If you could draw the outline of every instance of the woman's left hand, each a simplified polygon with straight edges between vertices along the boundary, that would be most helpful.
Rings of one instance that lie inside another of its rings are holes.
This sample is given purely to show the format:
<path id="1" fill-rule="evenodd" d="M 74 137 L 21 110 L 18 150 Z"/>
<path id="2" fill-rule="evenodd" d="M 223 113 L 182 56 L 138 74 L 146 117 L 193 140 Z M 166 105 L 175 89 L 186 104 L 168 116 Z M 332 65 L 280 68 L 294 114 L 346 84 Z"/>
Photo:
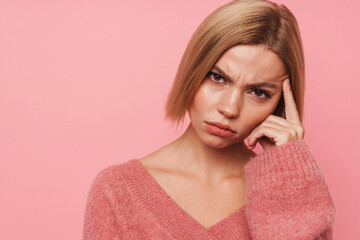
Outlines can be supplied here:
<path id="1" fill-rule="evenodd" d="M 285 109 L 286 119 L 275 115 L 271 115 L 255 128 L 246 139 L 248 140 L 248 147 L 251 149 L 255 148 L 257 142 L 259 142 L 265 151 L 271 149 L 272 147 L 281 145 L 288 142 L 298 140 L 302 140 L 305 132 L 302 126 L 293 96 L 290 84 L 289 79 L 286 79 L 283 83 L 283 92 L 285 105 Z"/>

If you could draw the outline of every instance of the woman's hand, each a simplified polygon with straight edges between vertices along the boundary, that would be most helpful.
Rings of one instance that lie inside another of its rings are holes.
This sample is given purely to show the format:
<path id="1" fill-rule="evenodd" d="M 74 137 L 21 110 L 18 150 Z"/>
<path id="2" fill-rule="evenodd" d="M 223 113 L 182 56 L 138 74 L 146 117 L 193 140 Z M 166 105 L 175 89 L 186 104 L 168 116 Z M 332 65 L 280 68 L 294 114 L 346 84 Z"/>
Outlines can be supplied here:
<path id="1" fill-rule="evenodd" d="M 283 83 L 283 92 L 285 105 L 285 109 L 286 119 L 275 115 L 271 115 L 266 119 L 258 126 L 254 129 L 246 139 L 248 140 L 248 145 L 249 149 L 255 148 L 257 142 L 259 142 L 265 151 L 266 151 L 275 146 L 278 146 L 288 142 L 298 140 L 302 140 L 304 136 L 304 129 L 301 124 L 301 123 L 293 96 L 290 84 L 289 79 L 286 79 Z"/>

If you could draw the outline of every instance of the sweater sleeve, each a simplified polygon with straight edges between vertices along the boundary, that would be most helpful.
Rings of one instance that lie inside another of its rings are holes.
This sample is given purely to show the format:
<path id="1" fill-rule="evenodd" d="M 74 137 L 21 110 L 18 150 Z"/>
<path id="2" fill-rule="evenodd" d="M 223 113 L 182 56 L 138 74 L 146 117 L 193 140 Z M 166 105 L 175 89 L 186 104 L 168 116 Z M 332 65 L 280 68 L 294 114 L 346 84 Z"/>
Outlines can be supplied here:
<path id="1" fill-rule="evenodd" d="M 88 195 L 85 213 L 83 231 L 83 240 L 119 240 L 118 233 L 114 215 L 106 193 L 110 191 L 107 181 L 105 170 L 101 170 L 98 174 L 93 181 Z"/>
<path id="2" fill-rule="evenodd" d="M 254 157 L 245 165 L 246 189 L 246 217 L 248 222 L 250 234 L 253 240 L 260 239 L 276 239 L 327 240 L 332 239 L 332 225 L 335 219 L 336 212 L 334 203 L 325 181 L 311 151 L 304 140 L 297 140 L 280 145 L 259 154 Z"/>

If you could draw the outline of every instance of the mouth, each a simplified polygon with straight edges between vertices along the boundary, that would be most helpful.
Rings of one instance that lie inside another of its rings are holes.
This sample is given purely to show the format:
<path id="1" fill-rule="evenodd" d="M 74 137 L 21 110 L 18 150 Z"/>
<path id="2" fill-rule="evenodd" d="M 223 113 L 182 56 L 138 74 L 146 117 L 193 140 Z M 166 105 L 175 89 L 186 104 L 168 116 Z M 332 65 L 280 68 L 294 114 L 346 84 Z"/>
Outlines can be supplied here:
<path id="1" fill-rule="evenodd" d="M 233 130 L 230 126 L 222 124 L 218 122 L 206 122 L 206 121 L 204 122 L 210 125 L 215 126 L 221 129 L 229 131 L 235 134 L 237 132 Z"/>

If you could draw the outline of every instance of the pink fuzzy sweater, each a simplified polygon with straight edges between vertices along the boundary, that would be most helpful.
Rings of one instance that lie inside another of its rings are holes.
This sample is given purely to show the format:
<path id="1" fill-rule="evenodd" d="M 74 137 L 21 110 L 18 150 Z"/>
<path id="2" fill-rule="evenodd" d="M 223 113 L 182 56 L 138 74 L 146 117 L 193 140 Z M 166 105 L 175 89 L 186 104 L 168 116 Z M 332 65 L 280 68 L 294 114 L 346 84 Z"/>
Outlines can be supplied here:
<path id="1" fill-rule="evenodd" d="M 328 188 L 313 155 L 304 140 L 299 140 L 280 145 L 254 156 L 245 166 L 246 188 L 246 204 L 209 228 L 204 227 L 177 205 L 151 175 L 139 160 L 135 159 L 116 165 L 110 166 L 100 171 L 93 182 L 88 196 L 83 229 L 83 239 L 115 240 L 122 239 L 182 239 L 210 240 L 221 239 L 260 239 L 264 240 L 285 239 L 295 240 L 332 239 L 332 226 L 336 215 L 334 203 Z"/>

